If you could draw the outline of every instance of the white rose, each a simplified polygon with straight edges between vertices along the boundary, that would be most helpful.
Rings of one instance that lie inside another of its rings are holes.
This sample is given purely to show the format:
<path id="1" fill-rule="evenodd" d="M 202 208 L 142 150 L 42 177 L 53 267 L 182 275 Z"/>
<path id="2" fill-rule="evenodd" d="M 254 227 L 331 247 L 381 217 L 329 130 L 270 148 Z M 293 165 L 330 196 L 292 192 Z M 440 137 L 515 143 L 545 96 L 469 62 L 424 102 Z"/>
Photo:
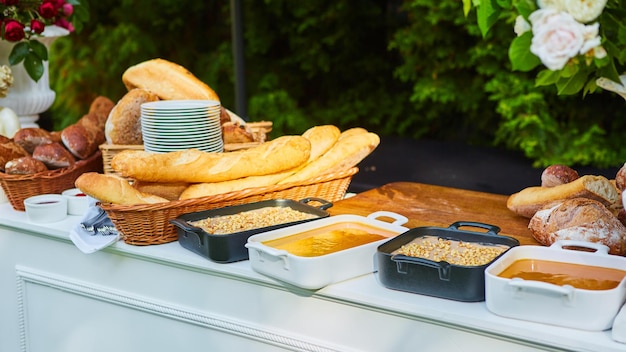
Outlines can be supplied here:
<path id="1" fill-rule="evenodd" d="M 581 54 L 585 54 L 589 51 L 601 45 L 601 37 L 597 34 L 599 34 L 599 24 L 597 22 L 591 25 L 586 25 L 583 34 L 584 42 L 579 52 Z"/>
<path id="2" fill-rule="evenodd" d="M 523 16 L 519 15 L 516 19 L 514 26 L 514 31 L 518 37 L 519 36 L 532 29 L 529 23 L 525 20 Z"/>
<path id="3" fill-rule="evenodd" d="M 578 21 L 583 23 L 587 23 L 595 19 L 601 15 L 608 0 L 564 0 L 565 10 L 570 14 Z"/>
<path id="4" fill-rule="evenodd" d="M 530 49 L 532 53 L 539 57 L 543 64 L 550 70 L 561 70 L 569 60 L 578 55 L 584 43 L 584 38 L 585 26 L 577 21 L 569 14 L 551 9 L 541 9 L 532 13 L 529 17 L 532 25 L 533 37 Z"/>

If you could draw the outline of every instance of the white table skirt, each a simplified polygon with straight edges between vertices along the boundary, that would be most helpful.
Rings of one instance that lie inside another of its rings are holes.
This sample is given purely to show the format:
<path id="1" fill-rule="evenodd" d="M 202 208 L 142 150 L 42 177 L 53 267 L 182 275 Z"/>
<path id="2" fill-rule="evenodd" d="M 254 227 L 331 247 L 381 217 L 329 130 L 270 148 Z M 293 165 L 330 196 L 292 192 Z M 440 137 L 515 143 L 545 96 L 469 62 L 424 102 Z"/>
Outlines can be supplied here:
<path id="1" fill-rule="evenodd" d="M 582 331 L 499 317 L 489 312 L 484 303 L 465 303 L 391 290 L 378 283 L 376 274 L 369 274 L 313 291 L 295 288 L 254 272 L 247 261 L 228 264 L 214 263 L 183 248 L 177 243 L 140 247 L 119 242 L 99 252 L 88 254 L 81 253 L 69 239 L 69 231 L 81 218 L 72 215 L 62 222 L 41 225 L 29 222 L 25 213 L 13 210 L 8 203 L 0 204 L 0 351 L 64 352 L 71 351 L 231 351 L 453 351 L 524 351 L 539 350 L 626 351 L 626 345 L 612 341 L 610 330 L 599 332 Z"/>

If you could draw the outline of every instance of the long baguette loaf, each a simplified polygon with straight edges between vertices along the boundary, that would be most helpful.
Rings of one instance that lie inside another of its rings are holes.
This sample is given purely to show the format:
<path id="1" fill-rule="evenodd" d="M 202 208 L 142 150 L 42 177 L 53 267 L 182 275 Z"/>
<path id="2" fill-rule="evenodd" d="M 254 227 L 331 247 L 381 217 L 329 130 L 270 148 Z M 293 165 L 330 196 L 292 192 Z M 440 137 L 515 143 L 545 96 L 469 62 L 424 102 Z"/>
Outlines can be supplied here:
<path id="1" fill-rule="evenodd" d="M 329 150 L 317 159 L 311 162 L 291 176 L 279 182 L 281 184 L 295 182 L 299 182 L 321 175 L 346 170 L 356 165 L 373 151 L 380 144 L 380 137 L 376 134 L 371 132 L 367 132 L 348 136 L 344 138 L 340 138 Z"/>
<path id="2" fill-rule="evenodd" d="M 127 69 L 122 76 L 122 80 L 124 84 L 129 91 L 135 88 L 142 88 L 153 92 L 163 100 L 185 100 L 189 99 L 198 100 L 213 100 L 220 101 L 218 94 L 205 83 L 201 81 L 189 71 L 181 65 L 162 59 L 158 58 L 142 62 Z"/>
<path id="3" fill-rule="evenodd" d="M 297 167 L 308 160 L 311 148 L 310 141 L 301 136 L 282 136 L 271 141 L 249 149 L 225 153 L 210 153 L 192 149 L 161 154 L 157 154 L 143 151 L 127 150 L 120 152 L 111 159 L 111 167 L 123 176 L 143 181 L 162 182 L 186 182 L 193 183 L 226 181 L 251 176 L 267 175 L 281 172 Z"/>
<path id="4" fill-rule="evenodd" d="M 84 193 L 104 203 L 111 203 L 123 205 L 148 204 L 168 202 L 166 198 L 144 193 L 132 187 L 126 179 L 112 174 L 101 174 L 93 172 L 89 172 L 81 175 L 75 180 L 75 186 Z"/>
<path id="5" fill-rule="evenodd" d="M 249 188 L 264 187 L 274 185 L 305 167 L 309 163 L 318 158 L 331 148 L 337 141 L 341 132 L 336 126 L 331 125 L 313 126 L 301 135 L 311 142 L 311 152 L 308 160 L 296 168 L 274 174 L 244 177 L 244 178 L 220 182 L 200 183 L 191 185 L 180 194 L 180 199 L 197 198 L 238 191 Z"/>
<path id="6" fill-rule="evenodd" d="M 585 175 L 571 182 L 552 187 L 543 187 L 539 186 L 526 188 L 521 191 L 510 196 L 507 200 L 507 207 L 512 211 L 522 216 L 529 218 L 533 217 L 536 212 L 546 206 L 555 202 L 573 198 L 585 198 L 597 200 L 609 208 L 619 201 L 620 196 L 615 186 L 606 178 L 602 176 L 589 175 Z"/>
<path id="7" fill-rule="evenodd" d="M 219 182 L 199 183 L 191 185 L 182 192 L 179 199 L 184 200 L 182 199 L 196 198 L 228 193 L 250 188 L 264 187 L 274 185 L 281 180 L 291 175 L 291 171 L 267 175 L 255 176 L 251 176 L 238 179 Z"/>

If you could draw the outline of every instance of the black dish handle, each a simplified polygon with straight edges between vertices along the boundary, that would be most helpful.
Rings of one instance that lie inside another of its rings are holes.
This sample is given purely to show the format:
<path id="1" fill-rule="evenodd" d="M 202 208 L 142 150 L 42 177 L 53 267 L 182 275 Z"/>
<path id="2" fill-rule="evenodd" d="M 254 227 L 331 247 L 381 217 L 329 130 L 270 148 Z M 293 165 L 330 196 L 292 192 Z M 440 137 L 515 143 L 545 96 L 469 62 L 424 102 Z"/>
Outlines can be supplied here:
<path id="1" fill-rule="evenodd" d="M 318 208 L 322 210 L 325 210 L 333 206 L 333 203 L 324 199 L 320 198 L 312 197 L 306 197 L 308 198 L 301 199 L 299 202 L 303 203 L 308 205 L 309 202 L 314 201 L 321 203 L 322 204 L 316 208 Z"/>
<path id="2" fill-rule="evenodd" d="M 177 218 L 169 220 L 170 223 L 179 228 L 185 231 L 198 233 L 199 234 L 204 231 L 200 228 L 194 226 L 188 225 L 188 223 L 187 222 Z"/>
<path id="3" fill-rule="evenodd" d="M 501 229 L 497 226 L 479 222 L 465 221 L 457 221 L 450 225 L 449 228 L 454 230 L 459 231 L 459 227 L 467 226 L 476 227 L 488 230 L 488 232 L 484 234 L 493 236 L 497 236 Z"/>

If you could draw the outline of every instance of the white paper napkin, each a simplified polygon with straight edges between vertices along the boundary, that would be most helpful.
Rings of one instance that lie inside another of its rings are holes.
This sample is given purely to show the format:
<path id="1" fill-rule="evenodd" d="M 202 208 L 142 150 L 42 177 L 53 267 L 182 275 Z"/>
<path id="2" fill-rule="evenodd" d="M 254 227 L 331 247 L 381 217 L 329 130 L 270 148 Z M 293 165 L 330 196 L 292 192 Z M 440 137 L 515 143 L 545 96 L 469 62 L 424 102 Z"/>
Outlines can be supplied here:
<path id="1" fill-rule="evenodd" d="M 90 199 L 90 204 L 88 209 L 79 223 L 75 227 L 70 230 L 70 238 L 77 248 L 86 254 L 95 252 L 104 248 L 118 241 L 120 237 L 118 232 L 104 211 L 97 204 L 96 199 Z"/>

